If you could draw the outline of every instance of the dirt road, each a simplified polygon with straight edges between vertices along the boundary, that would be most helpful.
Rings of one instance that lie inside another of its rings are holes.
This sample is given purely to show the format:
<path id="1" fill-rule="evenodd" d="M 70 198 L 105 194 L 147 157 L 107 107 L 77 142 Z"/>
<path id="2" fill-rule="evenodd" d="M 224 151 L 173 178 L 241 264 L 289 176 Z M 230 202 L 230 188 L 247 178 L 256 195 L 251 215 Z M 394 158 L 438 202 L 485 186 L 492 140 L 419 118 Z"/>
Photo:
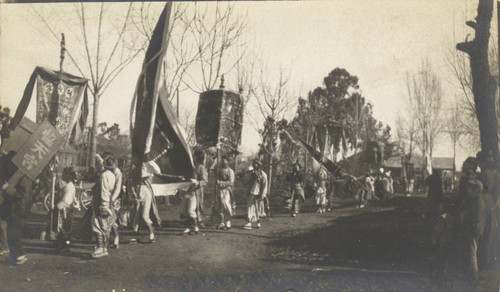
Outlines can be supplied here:
<path id="1" fill-rule="evenodd" d="M 498 270 L 482 272 L 479 283 L 469 283 L 456 267 L 452 267 L 445 278 L 438 280 L 429 272 L 431 253 L 425 238 L 427 230 L 425 220 L 422 216 L 423 197 L 397 197 L 383 202 L 377 202 L 363 209 L 357 209 L 342 202 L 342 207 L 325 214 L 314 213 L 312 206 L 305 206 L 304 212 L 294 219 L 283 209 L 276 208 L 272 220 L 264 220 L 262 230 L 242 230 L 244 208 L 239 209 L 231 231 L 204 229 L 197 235 L 179 235 L 183 229 L 175 206 L 162 206 L 161 214 L 164 220 L 164 228 L 157 232 L 157 242 L 153 244 L 132 244 L 122 243 L 119 250 L 110 250 L 110 256 L 96 260 L 89 257 L 93 244 L 75 242 L 69 254 L 56 254 L 51 243 L 35 239 L 43 227 L 43 217 L 39 216 L 30 220 L 26 232 L 25 246 L 29 261 L 21 266 L 0 265 L 0 291 L 493 291 L 497 292 L 500 276 Z M 125 230 L 123 240 L 127 242 L 131 234 Z"/>

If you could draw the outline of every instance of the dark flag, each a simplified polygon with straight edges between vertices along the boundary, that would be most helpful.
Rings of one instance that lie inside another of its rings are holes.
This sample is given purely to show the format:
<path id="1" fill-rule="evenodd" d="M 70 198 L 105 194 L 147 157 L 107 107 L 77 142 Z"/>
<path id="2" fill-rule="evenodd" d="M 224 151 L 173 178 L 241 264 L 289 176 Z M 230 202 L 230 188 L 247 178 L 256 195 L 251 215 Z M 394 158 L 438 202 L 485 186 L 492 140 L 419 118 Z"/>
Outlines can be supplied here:
<path id="1" fill-rule="evenodd" d="M 333 162 L 325 157 L 317 150 L 315 148 L 299 137 L 297 137 L 297 138 L 311 155 L 321 164 L 332 174 L 336 174 L 341 168 Z"/>
<path id="2" fill-rule="evenodd" d="M 60 135 L 74 144 L 78 144 L 83 136 L 83 132 L 86 126 L 88 111 L 87 79 L 79 77 L 66 73 L 52 70 L 41 67 L 36 67 L 30 78 L 11 124 L 11 129 L 13 129 L 19 124 L 25 113 L 31 101 L 35 81 L 37 85 L 36 97 L 37 95 L 36 118 L 36 123 L 40 124 L 47 119 L 57 130 Z"/>
<path id="3" fill-rule="evenodd" d="M 172 3 L 168 2 L 160 16 L 145 56 L 142 71 L 139 77 L 132 107 L 132 116 L 130 120 L 134 122 L 132 130 L 132 156 L 134 165 L 140 169 L 144 163 L 150 168 L 151 172 L 157 174 L 152 183 L 176 183 L 188 180 L 193 177 L 194 168 L 191 154 L 169 100 L 165 87 L 162 69 L 168 43 L 169 23 Z M 155 193 L 155 195 L 165 195 L 164 193 L 160 194 Z"/>
<path id="4" fill-rule="evenodd" d="M 322 165 L 331 173 L 334 175 L 342 176 L 346 175 L 354 179 L 352 180 L 361 187 L 365 189 L 367 188 L 357 180 L 354 176 L 350 174 L 335 163 L 325 157 L 317 150 L 315 148 L 299 137 L 297 137 L 297 138 L 310 154 Z"/>

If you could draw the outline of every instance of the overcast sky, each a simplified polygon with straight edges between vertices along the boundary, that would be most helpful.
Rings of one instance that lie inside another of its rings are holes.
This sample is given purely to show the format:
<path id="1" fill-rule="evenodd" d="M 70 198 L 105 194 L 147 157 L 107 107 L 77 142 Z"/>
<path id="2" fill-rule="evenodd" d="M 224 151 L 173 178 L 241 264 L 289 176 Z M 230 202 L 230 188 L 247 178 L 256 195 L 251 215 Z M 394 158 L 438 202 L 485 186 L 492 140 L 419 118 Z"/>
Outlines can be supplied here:
<path id="1" fill-rule="evenodd" d="M 247 32 L 248 46 L 259 52 L 272 70 L 283 66 L 291 69 L 291 89 L 296 96 L 306 97 L 309 90 L 322 85 L 323 77 L 336 67 L 341 67 L 358 76 L 363 95 L 374 104 L 375 117 L 393 127 L 395 118 L 403 105 L 406 72 L 417 70 L 423 60 L 428 60 L 438 74 L 442 75 L 446 97 L 450 101 L 457 92 L 456 85 L 449 82 L 451 78 L 445 59 L 446 52 L 453 49 L 457 41 L 463 40 L 466 33 L 473 33 L 465 28 L 464 21 L 476 17 L 477 0 L 420 0 L 416 1 L 400 0 L 368 0 L 359 1 L 340 1 L 268 2 L 238 2 L 234 4 L 238 12 L 247 13 L 251 29 Z M 0 9 L 1 37 L 0 54 L 0 103 L 13 109 L 17 107 L 25 86 L 35 66 L 39 65 L 57 69 L 59 65 L 59 44 L 40 29 L 44 26 L 27 9 L 33 4 L 1 4 Z M 118 77 L 103 96 L 100 109 L 100 120 L 110 123 L 118 122 L 123 130 L 128 128 L 130 103 L 143 59 L 142 55 Z M 242 150 L 249 153 L 257 148 L 257 136 L 255 129 L 247 125 L 244 129 Z M 198 94 L 184 92 L 181 97 L 181 107 L 196 112 Z M 452 156 L 448 142 L 442 141 L 435 151 L 435 156 Z M 63 12 L 70 4 L 43 4 L 48 8 Z M 113 5 L 112 10 L 117 12 L 125 10 L 126 3 Z M 461 159 L 468 151 L 461 150 Z M 495 25 L 491 32 L 497 34 Z M 68 43 L 69 50 L 75 44 Z M 65 32 L 61 25 L 59 33 Z"/>

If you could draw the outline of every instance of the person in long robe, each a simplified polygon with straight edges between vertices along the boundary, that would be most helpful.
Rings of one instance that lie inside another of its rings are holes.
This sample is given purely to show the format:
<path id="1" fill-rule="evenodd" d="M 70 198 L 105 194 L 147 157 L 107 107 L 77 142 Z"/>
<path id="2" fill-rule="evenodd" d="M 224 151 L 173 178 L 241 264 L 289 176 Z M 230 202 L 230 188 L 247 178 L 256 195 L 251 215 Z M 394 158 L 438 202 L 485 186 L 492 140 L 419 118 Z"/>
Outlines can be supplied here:
<path id="1" fill-rule="evenodd" d="M 327 173 L 324 168 L 321 168 L 317 174 L 316 185 L 315 199 L 317 207 L 318 207 L 317 212 L 320 213 L 325 213 L 327 208 L 327 184 L 326 184 L 328 176 Z"/>
<path id="2" fill-rule="evenodd" d="M 116 160 L 112 170 L 115 177 L 115 182 L 113 190 L 111 195 L 112 209 L 111 207 L 113 217 L 112 222 L 111 229 L 111 233 L 113 236 L 113 242 L 110 247 L 115 249 L 119 248 L 119 231 L 118 229 L 120 225 L 120 211 L 121 205 L 120 196 L 122 189 L 122 179 L 123 175 L 117 164 Z"/>
<path id="3" fill-rule="evenodd" d="M 204 151 L 200 150 L 195 153 L 195 169 L 194 171 L 195 179 L 199 184 L 195 191 L 196 193 L 196 203 L 197 201 L 196 210 L 197 218 L 199 226 L 203 228 L 205 227 L 203 220 L 204 212 L 204 189 L 208 182 L 208 173 L 205 167 L 205 156 Z"/>
<path id="4" fill-rule="evenodd" d="M 66 167 L 63 171 L 61 179 L 62 188 L 61 189 L 61 195 L 59 196 L 61 199 L 56 205 L 58 211 L 57 215 L 58 223 L 58 232 L 56 242 L 56 249 L 61 252 L 69 252 L 69 246 L 71 238 L 72 227 L 73 211 L 73 204 L 75 200 L 76 194 L 76 189 L 74 182 L 76 179 L 76 174 L 75 170 L 71 167 Z"/>
<path id="5" fill-rule="evenodd" d="M 256 226 L 259 230 L 261 227 L 261 223 L 260 221 L 262 214 L 265 214 L 265 209 L 264 200 L 267 195 L 268 184 L 267 177 L 266 173 L 261 169 L 262 165 L 258 159 L 254 159 L 252 163 L 253 170 L 250 173 L 250 177 L 249 184 L 250 188 L 248 192 L 247 201 L 247 214 L 246 223 L 243 228 L 248 230 L 252 229 L 252 223 L 256 223 Z"/>
<path id="6" fill-rule="evenodd" d="M 473 279 L 477 279 L 478 275 L 478 264 L 477 253 L 480 239 L 484 233 L 485 223 L 485 206 L 482 197 L 483 186 L 476 171 L 477 167 L 477 161 L 474 157 L 470 157 L 465 160 L 462 169 L 462 176 L 459 183 L 458 191 L 461 202 L 461 208 L 463 213 L 462 230 L 464 238 L 466 261 L 468 271 Z"/>
<path id="7" fill-rule="evenodd" d="M 305 201 L 305 196 L 303 187 L 304 185 L 304 179 L 303 175 L 301 171 L 301 165 L 297 162 L 293 164 L 293 170 L 289 178 L 290 186 L 291 186 L 292 210 L 291 216 L 296 217 L 300 210 L 300 206 L 303 201 Z"/>
<path id="8" fill-rule="evenodd" d="M 234 172 L 229 166 L 229 158 L 226 156 L 222 156 L 220 164 L 220 168 L 218 169 L 216 185 L 217 186 L 214 201 L 214 207 L 215 211 L 219 218 L 219 224 L 217 228 L 220 229 L 227 230 L 231 228 L 231 217 L 234 215 L 235 203 L 232 190 L 234 183 Z"/>
<path id="9" fill-rule="evenodd" d="M 149 171 L 143 163 L 141 170 L 140 181 L 131 181 L 130 187 L 131 195 L 136 202 L 136 205 L 133 216 L 133 230 L 137 235 L 139 232 L 139 226 L 141 219 L 146 224 L 149 234 L 149 242 L 152 243 L 156 242 L 153 225 L 161 226 L 161 220 L 158 216 L 152 186 L 152 178 L 153 174 Z"/>
<path id="10" fill-rule="evenodd" d="M 94 258 L 98 258 L 109 255 L 108 250 L 109 237 L 113 218 L 112 214 L 111 197 L 115 182 L 115 177 L 112 171 L 114 164 L 114 159 L 108 155 L 103 161 L 103 170 L 100 174 L 99 178 L 92 190 L 93 196 L 92 203 L 93 207 L 92 224 L 92 229 L 96 236 L 97 241 L 97 245 L 91 255 Z"/>
<path id="11" fill-rule="evenodd" d="M 494 167 L 494 159 L 491 152 L 483 154 L 483 152 L 479 152 L 477 158 L 482 171 L 479 177 L 483 186 L 483 190 L 482 197 L 484 201 L 486 209 L 485 210 L 485 229 L 483 235 L 480 240 L 478 248 L 478 266 L 479 270 L 489 267 L 493 260 L 493 245 L 496 234 L 497 222 L 495 206 L 496 202 L 493 197 L 496 187 L 495 177 L 497 171 Z"/>

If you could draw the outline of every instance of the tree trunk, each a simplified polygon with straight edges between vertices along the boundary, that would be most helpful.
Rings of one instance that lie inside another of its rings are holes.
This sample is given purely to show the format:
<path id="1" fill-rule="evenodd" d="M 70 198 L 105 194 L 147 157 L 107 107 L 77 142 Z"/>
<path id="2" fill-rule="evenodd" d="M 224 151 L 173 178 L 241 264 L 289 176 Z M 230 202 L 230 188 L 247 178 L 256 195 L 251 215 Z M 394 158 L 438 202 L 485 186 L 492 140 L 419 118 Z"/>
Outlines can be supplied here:
<path id="1" fill-rule="evenodd" d="M 490 25 L 492 18 L 494 0 L 479 0 L 478 8 L 477 23 L 470 21 L 465 23 L 475 30 L 475 36 L 474 40 L 457 44 L 457 49 L 470 55 L 470 60 L 472 79 L 472 88 L 480 132 L 481 148 L 483 152 L 490 152 L 497 158 L 499 152 L 498 139 L 498 121 L 495 108 L 496 81 L 491 74 L 488 59 L 488 46 L 490 35 Z"/>
<path id="2" fill-rule="evenodd" d="M 95 173 L 95 167 L 96 145 L 96 141 L 98 126 L 98 112 L 100 96 L 99 93 L 99 89 L 96 88 L 94 92 L 93 118 L 93 119 L 90 148 L 90 161 L 89 166 L 91 174 Z"/>

